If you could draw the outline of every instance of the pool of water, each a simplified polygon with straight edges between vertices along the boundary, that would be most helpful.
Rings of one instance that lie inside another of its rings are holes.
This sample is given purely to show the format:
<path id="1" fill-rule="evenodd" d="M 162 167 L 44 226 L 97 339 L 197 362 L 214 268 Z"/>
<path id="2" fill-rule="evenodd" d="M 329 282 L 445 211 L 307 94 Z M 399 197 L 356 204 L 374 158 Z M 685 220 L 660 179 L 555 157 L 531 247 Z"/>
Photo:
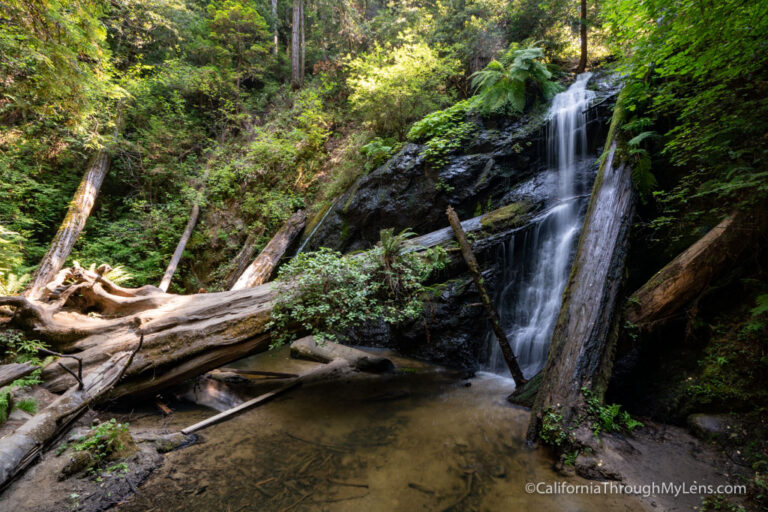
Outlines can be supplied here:
<path id="1" fill-rule="evenodd" d="M 552 457 L 543 449 L 528 449 L 523 443 L 529 412 L 504 400 L 513 387 L 511 380 L 482 372 L 470 380 L 422 363 L 398 359 L 398 373 L 384 376 L 356 374 L 337 381 L 298 388 L 270 403 L 201 431 L 201 443 L 168 454 L 164 463 L 128 501 L 117 506 L 120 511 L 286 511 L 290 510 L 345 511 L 484 511 L 509 510 L 565 511 L 594 510 L 645 510 L 643 504 L 635 499 L 617 496 L 545 496 L 526 493 L 526 482 L 583 481 L 575 476 L 567 479 L 552 471 Z M 236 366 L 282 371 L 305 370 L 316 363 L 290 361 L 285 350 L 249 359 Z"/>

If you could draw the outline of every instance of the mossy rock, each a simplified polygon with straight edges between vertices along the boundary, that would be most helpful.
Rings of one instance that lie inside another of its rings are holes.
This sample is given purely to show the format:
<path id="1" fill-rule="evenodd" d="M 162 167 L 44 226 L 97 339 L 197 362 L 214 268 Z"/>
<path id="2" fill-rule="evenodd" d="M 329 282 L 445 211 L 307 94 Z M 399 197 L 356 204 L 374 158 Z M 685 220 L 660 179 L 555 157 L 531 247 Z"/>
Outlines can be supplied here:
<path id="1" fill-rule="evenodd" d="M 510 229 L 522 226 L 529 221 L 531 205 L 526 201 L 519 201 L 508 205 L 487 214 L 481 220 L 481 224 L 483 232 L 488 233 L 495 233 L 506 229 Z"/>

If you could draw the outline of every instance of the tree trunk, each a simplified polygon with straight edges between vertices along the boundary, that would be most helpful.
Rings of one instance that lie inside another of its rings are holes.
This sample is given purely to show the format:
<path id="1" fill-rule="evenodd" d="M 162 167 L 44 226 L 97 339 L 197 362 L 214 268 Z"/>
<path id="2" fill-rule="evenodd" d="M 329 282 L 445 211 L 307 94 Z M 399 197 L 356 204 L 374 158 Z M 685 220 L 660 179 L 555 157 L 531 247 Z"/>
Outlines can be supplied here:
<path id="1" fill-rule="evenodd" d="M 293 5 L 291 48 L 291 68 L 292 70 L 291 79 L 292 89 L 298 89 L 303 85 L 301 79 L 301 28 L 302 20 L 303 0 L 294 0 Z"/>
<path id="2" fill-rule="evenodd" d="M 15 308 L 13 323 L 37 338 L 48 342 L 56 351 L 76 354 L 82 359 L 84 376 L 93 371 L 117 351 L 130 350 L 144 335 L 144 347 L 126 372 L 125 379 L 110 392 L 110 397 L 151 392 L 211 370 L 255 352 L 266 350 L 271 340 L 268 325 L 274 299 L 288 283 L 272 283 L 232 291 L 184 296 L 165 293 L 153 286 L 130 289 L 117 286 L 99 273 L 75 267 L 62 270 L 44 289 L 38 301 L 18 296 L 0 297 L 0 305 Z M 498 221 L 508 207 L 465 222 L 468 230 L 493 238 L 492 232 L 511 229 L 508 223 Z M 63 392 L 73 384 L 74 378 L 55 363 L 45 367 L 42 375 L 46 388 L 54 392 Z M 412 240 L 424 248 L 452 242 L 450 238 L 442 230 Z M 490 217 L 495 222 L 482 224 Z"/>
<path id="3" fill-rule="evenodd" d="M 270 241 L 253 262 L 237 280 L 230 290 L 238 290 L 263 284 L 271 278 L 278 264 L 291 244 L 299 234 L 306 223 L 307 215 L 305 210 L 299 210 L 292 215 Z"/>
<path id="4" fill-rule="evenodd" d="M 300 65 L 300 84 L 303 88 L 305 76 L 305 49 L 306 51 L 305 42 L 305 4 L 303 0 L 302 0 L 300 8 Z"/>
<path id="5" fill-rule="evenodd" d="M 232 270 L 226 277 L 226 288 L 231 289 L 253 260 L 256 255 L 257 248 L 256 244 L 259 238 L 263 234 L 264 230 L 262 227 L 256 234 L 250 233 L 247 237 L 241 249 L 235 257 Z"/>
<path id="6" fill-rule="evenodd" d="M 581 0 L 580 5 L 580 18 L 579 22 L 580 40 L 580 57 L 579 62 L 575 71 L 577 74 L 585 72 L 587 61 L 587 0 Z"/>
<path id="7" fill-rule="evenodd" d="M 290 347 L 292 357 L 328 363 L 337 359 L 344 359 L 357 370 L 376 373 L 390 373 L 395 371 L 395 366 L 390 359 L 373 355 L 358 349 L 329 341 L 318 344 L 313 336 L 307 336 L 293 342 Z"/>
<path id="8" fill-rule="evenodd" d="M 506 363 L 508 366 L 517 387 L 521 387 L 527 382 L 521 371 L 507 339 L 506 334 L 501 326 L 499 316 L 493 305 L 485 287 L 478 263 L 467 240 L 459 218 L 451 206 L 448 206 L 446 212 L 451 226 L 454 232 L 462 253 L 479 293 L 488 318 L 492 325 Z"/>
<path id="9" fill-rule="evenodd" d="M 195 200 L 187 225 L 179 241 L 158 288 L 165 293 L 167 291 L 174 274 L 180 261 L 186 246 L 191 236 L 198 219 L 200 209 L 198 201 Z"/>
<path id="10" fill-rule="evenodd" d="M 26 294 L 33 299 L 38 297 L 42 287 L 49 283 L 62 268 L 84 228 L 99 192 L 101 186 L 110 166 L 110 156 L 107 148 L 101 148 L 93 157 L 76 191 L 65 217 L 48 250 L 36 270 Z"/>
<path id="11" fill-rule="evenodd" d="M 748 248 L 754 245 L 759 236 L 766 231 L 766 209 L 759 207 L 749 212 L 740 211 L 728 216 L 699 240 L 671 261 L 638 290 L 632 294 L 626 312 L 626 318 L 629 323 L 645 331 L 651 330 L 675 315 L 679 310 L 697 296 L 738 257 Z"/>
<path id="12" fill-rule="evenodd" d="M 542 373 L 540 389 L 535 399 L 528 431 L 528 441 L 534 441 L 538 436 L 544 414 L 550 411 L 562 415 L 562 425 L 568 429 L 577 418 L 584 413 L 584 397 L 582 388 L 587 388 L 601 398 L 611 370 L 616 331 L 620 315 L 616 308 L 623 276 L 628 239 L 634 208 L 634 197 L 630 166 L 615 161 L 616 143 L 609 140 L 610 148 L 596 179 L 568 284 L 563 296 L 562 305 L 552 338 L 546 365 Z M 614 114 L 614 128 L 618 121 Z"/>
<path id="13" fill-rule="evenodd" d="M 279 44 L 278 35 L 278 28 L 277 5 L 277 0 L 271 0 L 272 13 L 273 21 L 273 53 L 276 57 L 278 54 L 278 48 Z"/>
<path id="14" fill-rule="evenodd" d="M 117 352 L 84 378 L 82 390 L 73 385 L 60 397 L 47 407 L 35 415 L 12 434 L 0 440 L 0 487 L 4 486 L 17 474 L 33 461 L 45 444 L 59 433 L 89 405 L 96 402 L 111 389 L 120 379 L 136 354 L 136 350 Z"/>

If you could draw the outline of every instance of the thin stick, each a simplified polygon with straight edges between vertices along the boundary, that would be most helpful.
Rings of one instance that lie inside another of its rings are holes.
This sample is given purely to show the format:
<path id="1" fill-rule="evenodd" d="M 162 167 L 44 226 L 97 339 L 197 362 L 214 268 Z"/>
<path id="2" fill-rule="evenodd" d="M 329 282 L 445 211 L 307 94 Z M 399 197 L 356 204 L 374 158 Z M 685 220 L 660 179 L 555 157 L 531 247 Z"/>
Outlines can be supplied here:
<path id="1" fill-rule="evenodd" d="M 39 351 L 47 354 L 59 357 L 75 359 L 78 363 L 78 371 L 77 375 L 62 364 L 58 363 L 61 367 L 73 376 L 77 381 L 79 385 L 78 389 L 83 389 L 82 370 L 82 358 L 78 356 L 60 353 L 43 348 L 38 348 Z"/>

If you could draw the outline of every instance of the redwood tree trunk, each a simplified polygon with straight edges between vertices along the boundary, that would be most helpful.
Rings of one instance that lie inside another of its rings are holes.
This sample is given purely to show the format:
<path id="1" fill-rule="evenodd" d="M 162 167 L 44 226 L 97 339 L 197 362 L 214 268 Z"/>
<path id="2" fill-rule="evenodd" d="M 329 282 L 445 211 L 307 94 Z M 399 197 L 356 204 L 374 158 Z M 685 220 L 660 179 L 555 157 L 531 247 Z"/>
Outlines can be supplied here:
<path id="1" fill-rule="evenodd" d="M 766 208 L 758 207 L 748 212 L 742 211 L 729 215 L 703 237 L 671 261 L 638 290 L 632 294 L 626 313 L 627 321 L 642 330 L 648 331 L 672 317 L 682 308 L 702 292 L 716 276 L 720 274 L 766 231 Z"/>
<path id="2" fill-rule="evenodd" d="M 299 210 L 292 215 L 270 241 L 253 262 L 237 280 L 231 289 L 238 290 L 263 284 L 271 278 L 278 264 L 291 244 L 299 234 L 306 223 L 307 215 L 305 210 Z"/>
<path id="3" fill-rule="evenodd" d="M 301 57 L 302 50 L 301 47 L 301 33 L 303 6 L 303 0 L 294 0 L 293 5 L 291 48 L 291 61 L 292 77 L 291 81 L 293 89 L 298 89 L 303 85 L 302 80 Z"/>
<path id="4" fill-rule="evenodd" d="M 272 0 L 271 2 L 273 22 L 273 53 L 276 57 L 278 54 L 278 48 L 279 44 L 278 37 L 278 29 L 277 6 L 277 0 Z"/>
<path id="5" fill-rule="evenodd" d="M 587 62 L 587 0 L 581 0 L 580 7 L 580 21 L 579 19 L 580 27 L 579 26 L 580 34 L 580 58 L 576 69 L 576 73 L 582 73 L 585 71 Z"/>
<path id="6" fill-rule="evenodd" d="M 619 314 L 617 304 L 622 280 L 629 233 L 634 209 L 634 199 L 631 170 L 627 164 L 613 162 L 617 147 L 614 142 L 597 176 L 569 280 L 551 342 L 547 362 L 541 376 L 541 386 L 535 399 L 528 431 L 528 441 L 534 441 L 538 436 L 544 414 L 551 411 L 562 416 L 563 425 L 567 428 L 584 412 L 584 398 L 582 388 L 587 388 L 601 398 L 611 370 Z"/>
<path id="7" fill-rule="evenodd" d="M 93 157 L 76 191 L 73 199 L 68 208 L 66 215 L 49 248 L 36 270 L 26 295 L 32 298 L 37 298 L 41 292 L 41 288 L 51 281 L 62 268 L 84 228 L 99 192 L 100 188 L 109 169 L 110 161 L 110 156 L 107 148 L 102 148 Z"/>

